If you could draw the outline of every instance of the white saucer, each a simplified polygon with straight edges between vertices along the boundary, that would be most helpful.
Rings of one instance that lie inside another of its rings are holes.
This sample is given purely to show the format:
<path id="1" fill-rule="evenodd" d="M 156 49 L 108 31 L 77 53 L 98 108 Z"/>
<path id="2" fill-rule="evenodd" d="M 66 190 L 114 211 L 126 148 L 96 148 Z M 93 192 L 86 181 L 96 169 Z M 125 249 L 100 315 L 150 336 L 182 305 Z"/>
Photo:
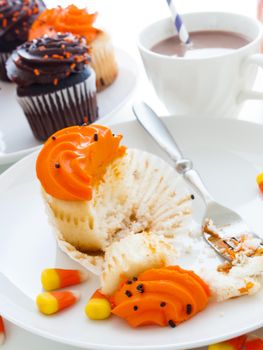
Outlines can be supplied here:
<path id="1" fill-rule="evenodd" d="M 15 162 L 36 149 L 41 143 L 34 138 L 23 112 L 16 100 L 15 93 L 15 84 L 0 82 L 0 165 Z M 137 73 L 137 65 L 133 58 L 125 52 L 119 49 L 116 49 L 116 54 L 119 67 L 119 74 L 116 80 L 113 84 L 97 95 L 100 116 L 100 120 L 107 119 L 119 109 L 127 100 L 136 87 Z"/>
<path id="2" fill-rule="evenodd" d="M 94 276 L 86 283 L 75 288 L 81 292 L 82 297 L 79 303 L 72 308 L 52 317 L 41 316 L 36 310 L 34 301 L 36 296 L 41 290 L 39 278 L 42 269 L 49 267 L 79 268 L 79 266 L 58 250 L 42 204 L 38 182 L 35 176 L 35 160 L 38 154 L 34 153 L 23 159 L 0 176 L 0 220 L 1 224 L 0 237 L 0 314 L 17 325 L 35 334 L 70 345 L 91 349 L 168 350 L 191 349 L 209 344 L 245 333 L 263 326 L 262 310 L 263 300 L 263 290 L 253 296 L 239 298 L 218 304 L 212 302 L 208 308 L 190 320 L 173 329 L 169 328 L 148 327 L 137 329 L 131 329 L 121 320 L 114 317 L 106 321 L 96 322 L 86 319 L 83 309 L 89 297 L 98 285 L 98 281 Z M 185 155 L 193 159 L 195 165 L 202 175 L 211 193 L 221 202 L 239 212 L 255 232 L 262 235 L 263 229 L 262 213 L 263 209 L 262 198 L 257 188 L 255 179 L 257 174 L 263 170 L 262 150 L 263 146 L 263 126 L 246 122 L 225 120 L 186 119 L 166 118 L 166 122 L 184 151 Z M 162 156 L 158 148 L 149 138 L 135 121 L 113 125 L 112 129 L 114 133 L 121 132 L 124 136 L 124 143 L 128 146 L 144 149 Z M 197 198 L 194 209 L 195 217 L 200 217 L 203 208 Z"/>

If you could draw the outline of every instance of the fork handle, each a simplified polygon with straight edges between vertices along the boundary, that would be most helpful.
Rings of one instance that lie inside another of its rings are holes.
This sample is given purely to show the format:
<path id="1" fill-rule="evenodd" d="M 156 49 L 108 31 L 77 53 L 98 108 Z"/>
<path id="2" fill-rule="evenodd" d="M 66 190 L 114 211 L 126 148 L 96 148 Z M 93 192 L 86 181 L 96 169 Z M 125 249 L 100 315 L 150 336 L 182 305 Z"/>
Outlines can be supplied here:
<path id="1" fill-rule="evenodd" d="M 133 106 L 133 111 L 138 121 L 141 125 L 147 132 L 158 144 L 169 156 L 173 161 L 175 165 L 175 168 L 178 173 L 182 174 L 185 179 L 202 197 L 206 204 L 213 200 L 202 180 L 198 172 L 193 169 L 192 161 L 183 157 L 183 154 L 173 137 L 161 119 L 157 115 L 148 105 L 143 102 L 136 102 Z"/>

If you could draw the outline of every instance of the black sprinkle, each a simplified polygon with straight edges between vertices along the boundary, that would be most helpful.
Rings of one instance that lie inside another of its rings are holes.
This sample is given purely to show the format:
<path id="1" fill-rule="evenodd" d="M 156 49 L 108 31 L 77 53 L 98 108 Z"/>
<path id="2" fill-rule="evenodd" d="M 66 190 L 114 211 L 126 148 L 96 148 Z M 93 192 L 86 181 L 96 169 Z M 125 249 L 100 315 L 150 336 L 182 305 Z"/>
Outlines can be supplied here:
<path id="1" fill-rule="evenodd" d="M 115 137 L 115 135 L 116 134 L 112 133 L 112 136 Z"/>
<path id="2" fill-rule="evenodd" d="M 96 132 L 94 135 L 94 141 L 98 141 L 98 134 Z"/>
<path id="3" fill-rule="evenodd" d="M 165 302 L 161 302 L 160 305 L 160 307 L 165 307 L 166 305 L 166 303 Z"/>
<path id="4" fill-rule="evenodd" d="M 58 162 L 56 163 L 55 164 L 55 168 L 58 168 L 56 169 L 60 168 L 60 164 Z"/>
<path id="5" fill-rule="evenodd" d="M 195 197 L 192 193 L 191 195 L 191 199 L 194 200 L 195 198 Z"/>
<path id="6" fill-rule="evenodd" d="M 129 279 L 126 283 L 127 285 L 131 285 L 132 283 L 131 279 L 130 281 Z"/>
<path id="7" fill-rule="evenodd" d="M 105 84 L 104 80 L 102 79 L 104 78 L 100 78 L 100 82 L 103 87 Z"/>
<path id="8" fill-rule="evenodd" d="M 133 277 L 132 279 L 135 283 L 138 279 L 137 277 Z"/>
<path id="9" fill-rule="evenodd" d="M 186 307 L 186 311 L 187 315 L 190 315 L 192 312 L 192 305 L 191 304 L 187 304 Z"/>
<path id="10" fill-rule="evenodd" d="M 143 284 L 139 284 L 136 288 L 139 293 L 144 293 L 144 288 Z"/>
<path id="11" fill-rule="evenodd" d="M 138 306 L 135 305 L 133 308 L 135 312 L 136 311 L 138 310 Z"/>
<path id="12" fill-rule="evenodd" d="M 176 326 L 175 322 L 173 320 L 169 320 L 168 323 L 168 324 L 171 328 L 175 328 Z"/>
<path id="13" fill-rule="evenodd" d="M 52 140 L 54 140 L 55 142 L 56 138 L 55 136 L 54 136 L 52 136 Z"/>
<path id="14" fill-rule="evenodd" d="M 132 293 L 128 290 L 127 291 L 126 289 L 125 294 L 127 297 L 132 297 Z"/>

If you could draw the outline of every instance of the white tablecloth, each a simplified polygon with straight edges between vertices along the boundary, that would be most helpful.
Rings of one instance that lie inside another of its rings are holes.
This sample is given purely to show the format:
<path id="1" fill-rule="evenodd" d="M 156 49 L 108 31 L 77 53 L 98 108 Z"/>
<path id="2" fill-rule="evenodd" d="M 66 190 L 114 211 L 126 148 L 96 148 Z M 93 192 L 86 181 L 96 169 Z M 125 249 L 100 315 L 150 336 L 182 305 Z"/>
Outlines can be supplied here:
<path id="1" fill-rule="evenodd" d="M 139 67 L 139 83 L 132 99 L 120 110 L 116 114 L 112 119 L 113 122 L 133 119 L 131 109 L 132 101 L 136 98 L 146 100 L 159 114 L 165 114 L 166 110 L 159 101 L 148 82 L 142 66 L 136 46 L 136 37 L 138 32 L 148 23 L 152 22 L 169 15 L 166 4 L 166 0 L 84 0 L 74 0 L 74 3 L 84 7 L 87 4 L 90 9 L 99 11 L 99 22 L 111 32 L 115 45 L 130 53 L 137 60 Z M 182 13 L 184 12 L 217 10 L 222 11 L 228 11 L 242 13 L 251 16 L 256 16 L 256 10 L 257 0 L 177 0 L 177 9 Z M 76 348 L 55 343 L 31 334 L 7 322 L 7 340 L 2 350 L 26 350 L 31 349 L 44 350 L 72 350 Z M 246 103 L 239 117 L 241 119 L 257 122 L 263 122 L 263 102 L 259 101 L 251 101 Z M 53 6 L 56 4 L 69 4 L 73 2 L 72 0 L 62 0 L 58 1 L 50 0 L 46 0 L 47 5 Z M 263 73 L 259 72 L 257 81 L 255 87 L 263 90 Z M 0 173 L 5 170 L 8 166 L 0 166 Z M 263 338 L 263 330 L 258 332 Z"/>

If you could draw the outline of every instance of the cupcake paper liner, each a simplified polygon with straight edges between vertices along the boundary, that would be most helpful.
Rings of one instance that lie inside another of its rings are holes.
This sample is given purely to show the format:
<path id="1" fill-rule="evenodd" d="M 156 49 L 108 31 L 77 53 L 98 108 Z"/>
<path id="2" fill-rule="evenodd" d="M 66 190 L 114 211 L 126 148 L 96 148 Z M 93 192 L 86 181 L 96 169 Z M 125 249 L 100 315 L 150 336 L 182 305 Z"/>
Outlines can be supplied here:
<path id="1" fill-rule="evenodd" d="M 25 96 L 17 98 L 26 116 L 33 133 L 36 138 L 42 141 L 46 140 L 51 135 L 58 130 L 73 125 L 80 125 L 84 123 L 93 123 L 98 117 L 98 112 L 96 98 L 95 74 L 93 69 L 91 75 L 84 81 L 73 86 L 63 88 L 54 92 L 46 93 L 34 96 Z"/>
<path id="2" fill-rule="evenodd" d="M 133 276 L 137 276 L 144 271 L 153 268 L 158 268 L 172 264 L 176 256 L 176 249 L 163 238 L 148 233 L 140 233 L 136 234 L 131 234 L 117 242 L 115 242 L 106 250 L 105 257 L 105 261 L 103 265 L 103 271 L 101 275 L 101 292 L 110 295 L 115 292 L 124 276 L 131 280 Z"/>
<path id="3" fill-rule="evenodd" d="M 118 68 L 114 52 L 114 49 L 110 37 L 104 33 L 99 35 L 97 39 L 92 43 L 91 64 L 92 68 L 96 71 L 96 80 L 97 90 L 100 91 L 110 85 L 116 78 L 118 74 Z"/>
<path id="4" fill-rule="evenodd" d="M 162 238 L 171 239 L 178 233 L 188 232 L 192 220 L 191 209 L 191 196 L 183 179 L 175 171 L 172 167 L 161 159 L 149 153 L 133 149 L 129 149 L 124 157 L 118 159 L 108 166 L 104 179 L 93 191 L 93 197 L 91 201 L 74 202 L 58 200 L 44 192 L 44 196 L 56 233 L 59 245 L 69 256 L 94 273 L 101 273 L 104 252 L 113 242 L 118 241 L 127 236 L 132 232 L 135 234 L 143 232 L 148 232 L 152 235 Z M 91 260 L 95 263 L 90 267 Z"/>
<path id="5" fill-rule="evenodd" d="M 12 53 L 7 53 L 1 52 L 0 55 L 0 80 L 5 81 L 10 81 L 7 76 L 6 68 L 5 66 L 6 62 L 10 56 L 11 54 Z"/>

